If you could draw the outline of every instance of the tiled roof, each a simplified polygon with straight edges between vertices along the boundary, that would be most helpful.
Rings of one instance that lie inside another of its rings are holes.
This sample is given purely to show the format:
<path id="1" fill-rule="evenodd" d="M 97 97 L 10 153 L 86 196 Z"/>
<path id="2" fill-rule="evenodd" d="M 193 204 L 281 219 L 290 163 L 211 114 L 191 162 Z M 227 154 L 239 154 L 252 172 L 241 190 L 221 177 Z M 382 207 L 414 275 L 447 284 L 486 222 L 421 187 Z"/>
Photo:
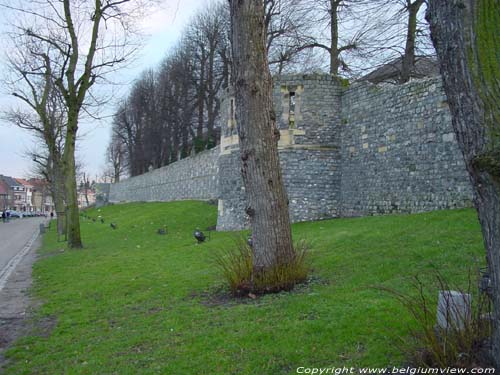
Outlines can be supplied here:
<path id="1" fill-rule="evenodd" d="M 38 190 L 42 190 L 46 188 L 48 186 L 48 182 L 45 180 L 41 179 L 31 178 L 28 182 L 32 187 Z"/>
<path id="2" fill-rule="evenodd" d="M 376 69 L 370 73 L 360 78 L 359 81 L 368 81 L 374 83 L 388 82 L 396 80 L 400 75 L 402 67 L 402 58 L 399 58 Z M 439 71 L 438 63 L 436 59 L 431 57 L 422 57 L 415 57 L 415 65 L 410 73 L 411 78 L 420 78 L 438 75 Z"/>
<path id="3" fill-rule="evenodd" d="M 19 183 L 13 178 L 8 176 L 0 175 L 0 179 L 4 181 L 9 187 L 17 186 L 21 186 L 23 185 Z"/>
<path id="4" fill-rule="evenodd" d="M 26 179 L 19 178 L 15 178 L 16 181 L 20 184 L 25 186 L 32 187 L 32 184 L 25 180 Z"/>

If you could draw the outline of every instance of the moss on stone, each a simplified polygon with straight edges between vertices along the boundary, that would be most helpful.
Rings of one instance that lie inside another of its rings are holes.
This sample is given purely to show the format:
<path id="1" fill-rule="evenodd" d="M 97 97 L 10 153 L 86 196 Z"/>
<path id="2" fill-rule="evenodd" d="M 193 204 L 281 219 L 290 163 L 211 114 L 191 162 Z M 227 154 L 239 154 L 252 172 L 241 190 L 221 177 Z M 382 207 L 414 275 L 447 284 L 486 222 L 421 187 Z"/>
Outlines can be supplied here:
<path id="1" fill-rule="evenodd" d="M 474 27 L 475 35 L 474 45 L 476 50 L 469 55 L 469 64 L 472 68 L 474 81 L 476 89 L 484 105 L 485 115 L 485 122 L 488 140 L 489 155 L 495 155 L 500 147 L 500 108 L 498 104 L 500 100 L 500 10 L 497 0 L 477 0 L 476 10 L 476 14 Z"/>
<path id="2" fill-rule="evenodd" d="M 474 167 L 481 171 L 488 172 L 492 176 L 496 178 L 500 178 L 500 150 L 493 150 L 495 151 L 483 153 L 479 155 L 474 158 Z"/>

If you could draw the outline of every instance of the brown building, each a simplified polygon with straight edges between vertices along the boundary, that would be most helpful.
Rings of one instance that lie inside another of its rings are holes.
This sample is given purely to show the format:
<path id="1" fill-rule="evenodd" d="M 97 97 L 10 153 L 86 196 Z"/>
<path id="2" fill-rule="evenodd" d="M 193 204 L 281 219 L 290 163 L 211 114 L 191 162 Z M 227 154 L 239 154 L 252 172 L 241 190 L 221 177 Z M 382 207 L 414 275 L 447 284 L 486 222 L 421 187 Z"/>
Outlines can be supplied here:
<path id="1" fill-rule="evenodd" d="M 55 209 L 49 185 L 46 180 L 32 178 L 28 181 L 32 187 L 32 202 L 33 210 L 37 212 L 49 213 L 55 211 Z"/>
<path id="2" fill-rule="evenodd" d="M 2 180 L 5 185 L 7 185 L 10 192 L 10 199 L 7 209 L 18 211 L 26 211 L 26 195 L 24 186 L 18 182 L 13 178 L 8 176 L 0 175 L 0 180 Z"/>
<path id="3" fill-rule="evenodd" d="M 0 211 L 3 211 L 9 208 L 12 202 L 12 199 L 11 190 L 8 184 L 6 184 L 0 177 Z"/>

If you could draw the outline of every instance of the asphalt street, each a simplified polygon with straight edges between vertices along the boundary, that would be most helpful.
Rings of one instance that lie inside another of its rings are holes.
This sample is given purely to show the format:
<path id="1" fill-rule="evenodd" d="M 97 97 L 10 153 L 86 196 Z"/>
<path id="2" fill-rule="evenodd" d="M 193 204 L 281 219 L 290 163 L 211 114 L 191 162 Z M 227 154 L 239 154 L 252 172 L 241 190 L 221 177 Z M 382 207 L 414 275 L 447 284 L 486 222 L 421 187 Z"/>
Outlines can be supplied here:
<path id="1" fill-rule="evenodd" d="M 46 222 L 48 219 L 41 217 L 34 218 L 12 219 L 7 223 L 2 223 L 0 220 L 0 275 L 3 274 L 10 261 L 17 255 L 21 253 L 26 246 L 33 238 L 35 234 L 39 232 L 39 227 L 40 223 Z"/>
<path id="2" fill-rule="evenodd" d="M 29 333 L 34 328 L 30 326 L 32 312 L 37 304 L 30 298 L 28 291 L 32 282 L 31 274 L 32 266 L 36 259 L 36 250 L 41 242 L 42 237 L 38 236 L 40 223 L 46 222 L 47 218 L 23 218 L 4 223 L 0 222 L 0 374 L 2 373 L 6 362 L 4 355 L 5 350 L 17 339 Z"/>

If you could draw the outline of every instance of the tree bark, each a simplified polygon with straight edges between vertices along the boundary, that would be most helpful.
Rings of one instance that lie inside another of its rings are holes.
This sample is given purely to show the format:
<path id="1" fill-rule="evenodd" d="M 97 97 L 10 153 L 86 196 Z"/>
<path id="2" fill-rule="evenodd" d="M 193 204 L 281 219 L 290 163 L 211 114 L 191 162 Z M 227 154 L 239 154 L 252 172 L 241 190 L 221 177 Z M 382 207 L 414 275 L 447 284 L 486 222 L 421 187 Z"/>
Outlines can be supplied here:
<path id="1" fill-rule="evenodd" d="M 500 35 L 500 8 L 497 0 L 432 0 L 429 5 L 427 16 L 431 29 L 431 36 L 438 55 L 443 81 L 453 120 L 453 125 L 473 187 L 474 200 L 482 230 L 493 291 L 494 321 L 492 341 L 492 356 L 496 362 L 496 366 L 500 368 L 500 108 L 500 68 L 498 35 Z"/>
<path id="2" fill-rule="evenodd" d="M 75 147 L 78 118 L 78 113 L 72 113 L 70 112 L 68 116 L 68 121 L 66 138 L 65 142 L 63 160 L 64 164 L 65 182 L 67 217 L 67 224 L 68 246 L 71 248 L 82 248 L 80 228 L 76 178 L 75 157 Z"/>
<path id="3" fill-rule="evenodd" d="M 338 24 L 338 8 L 342 0 L 330 0 L 330 35 L 331 39 L 330 50 L 330 74 L 338 75 L 339 71 L 340 59 L 340 53 L 338 43 L 339 43 Z"/>
<path id="4" fill-rule="evenodd" d="M 282 178 L 277 146 L 279 131 L 275 125 L 276 116 L 274 112 L 272 100 L 272 79 L 269 71 L 265 44 L 266 36 L 264 22 L 264 6 L 262 0 L 230 0 L 232 29 L 233 73 L 236 96 L 236 116 L 238 125 L 240 153 L 242 164 L 242 173 L 248 205 L 246 211 L 250 218 L 253 239 L 254 273 L 260 273 L 282 262 L 286 264 L 293 255 L 292 240 L 288 209 L 288 201 Z"/>
<path id="5" fill-rule="evenodd" d="M 204 109 L 205 99 L 205 71 L 206 57 L 204 48 L 202 45 L 201 49 L 202 49 L 201 53 L 200 64 L 199 82 L 198 91 L 198 120 L 196 132 L 196 137 L 199 142 L 203 143 L 204 139 L 203 138 L 204 116 L 205 108 Z M 196 150 L 197 152 L 202 150 Z"/>
<path id="6" fill-rule="evenodd" d="M 424 2 L 424 0 L 417 0 L 411 4 L 411 0 L 408 0 L 407 5 L 408 16 L 407 33 L 405 48 L 405 51 L 402 60 L 402 67 L 400 76 L 399 83 L 403 83 L 408 82 L 410 78 L 411 72 L 415 65 L 415 47 L 417 24 L 417 15 L 420 9 Z"/>
<path id="7" fill-rule="evenodd" d="M 52 165 L 52 169 L 51 173 L 53 182 L 52 183 L 52 195 L 57 217 L 56 216 L 57 224 L 57 230 L 58 236 L 66 235 L 66 223 L 64 197 L 65 186 L 61 162 L 61 157 L 59 153 L 56 153 Z"/>

